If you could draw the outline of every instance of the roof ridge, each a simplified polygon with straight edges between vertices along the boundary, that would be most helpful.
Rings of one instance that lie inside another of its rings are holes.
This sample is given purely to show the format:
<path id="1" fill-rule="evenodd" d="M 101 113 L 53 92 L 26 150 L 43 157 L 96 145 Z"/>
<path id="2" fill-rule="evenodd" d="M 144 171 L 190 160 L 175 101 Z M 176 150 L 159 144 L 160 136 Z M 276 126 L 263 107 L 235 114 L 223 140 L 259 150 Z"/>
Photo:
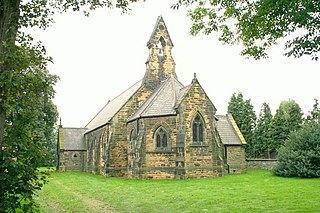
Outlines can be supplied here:
<path id="1" fill-rule="evenodd" d="M 113 102 L 122 95 L 131 89 L 135 86 L 140 82 L 142 82 L 142 79 L 141 79 L 135 83 L 121 93 L 111 100 L 108 101 L 107 104 L 105 104 L 93 118 L 86 124 L 84 128 L 87 128 L 89 132 L 92 129 L 89 129 L 88 125 L 97 118 L 100 114 L 107 106 Z M 134 93 L 142 86 L 140 85 Z M 105 122 L 107 123 L 110 119 L 109 120 Z M 130 98 L 132 96 L 131 94 Z"/>
<path id="2" fill-rule="evenodd" d="M 148 96 L 150 97 L 146 100 L 150 99 L 150 104 L 149 102 L 147 106 L 139 115 L 139 116 L 149 109 L 150 109 L 150 108 L 153 104 L 151 103 L 155 103 L 154 102 L 160 93 L 160 90 L 161 92 L 168 81 L 169 81 L 170 77 L 166 79 L 163 82 L 155 92 L 156 93 L 154 93 L 150 96 Z M 148 101 L 144 102 L 146 104 L 148 103 L 146 102 Z M 153 96 L 152 98 L 151 100 L 151 96 Z"/>
<path id="3" fill-rule="evenodd" d="M 235 121 L 232 115 L 233 114 L 228 113 L 227 116 L 228 120 L 232 126 L 235 133 L 238 137 L 240 140 L 242 144 L 247 144 L 247 143 L 244 137 Z"/>
<path id="4" fill-rule="evenodd" d="M 173 96 L 174 101 L 172 107 L 174 107 L 177 100 L 177 92 L 174 87 L 174 82 L 172 81 L 176 80 L 171 77 L 173 76 L 170 76 L 170 79 L 172 82 L 171 86 L 174 93 L 174 98 Z"/>
<path id="5" fill-rule="evenodd" d="M 107 104 L 104 105 L 98 112 L 99 113 L 95 113 L 97 114 L 86 124 L 84 128 L 87 128 L 88 125 L 100 114 L 103 110 L 104 109 L 107 107 L 110 102 L 110 100 L 108 100 Z"/>
<path id="6" fill-rule="evenodd" d="M 176 108 L 182 101 L 188 92 L 191 87 L 192 84 L 190 84 L 186 86 L 182 85 L 184 86 L 179 90 L 179 99 L 177 98 L 176 102 L 174 107 Z M 184 94 L 180 95 L 185 88 L 186 92 L 185 90 Z"/>
<path id="7" fill-rule="evenodd" d="M 144 102 L 140 107 L 138 107 L 136 111 L 129 117 L 129 121 L 135 120 L 136 119 L 140 117 L 144 117 L 149 115 L 155 113 L 154 109 L 155 110 L 159 104 L 159 102 L 161 106 L 166 105 L 165 108 L 158 109 L 160 110 L 157 112 L 163 115 L 164 111 L 171 114 L 175 111 L 175 108 L 174 108 L 177 97 L 178 98 L 177 94 L 181 87 L 183 87 L 183 83 L 182 85 L 173 74 L 163 81 L 162 82 L 158 87 Z M 171 100 L 163 100 L 165 96 Z"/>
<path id="8" fill-rule="evenodd" d="M 109 102 L 107 104 L 110 102 L 111 102 L 126 92 L 136 85 L 138 83 L 144 79 L 140 79 L 140 80 L 131 85 L 130 87 L 122 92 L 114 98 L 111 100 L 109 100 Z"/>

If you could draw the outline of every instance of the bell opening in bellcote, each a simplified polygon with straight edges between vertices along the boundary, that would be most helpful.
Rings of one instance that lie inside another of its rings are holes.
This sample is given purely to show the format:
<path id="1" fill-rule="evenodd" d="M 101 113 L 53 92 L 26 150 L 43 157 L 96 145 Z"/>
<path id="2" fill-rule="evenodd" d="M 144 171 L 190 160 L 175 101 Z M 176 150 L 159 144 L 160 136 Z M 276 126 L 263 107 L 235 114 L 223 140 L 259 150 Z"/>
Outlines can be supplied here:
<path id="1" fill-rule="evenodd" d="M 158 56 L 159 56 L 163 57 L 164 55 L 165 39 L 164 41 L 163 37 L 161 37 L 158 42 L 157 46 L 158 50 Z"/>

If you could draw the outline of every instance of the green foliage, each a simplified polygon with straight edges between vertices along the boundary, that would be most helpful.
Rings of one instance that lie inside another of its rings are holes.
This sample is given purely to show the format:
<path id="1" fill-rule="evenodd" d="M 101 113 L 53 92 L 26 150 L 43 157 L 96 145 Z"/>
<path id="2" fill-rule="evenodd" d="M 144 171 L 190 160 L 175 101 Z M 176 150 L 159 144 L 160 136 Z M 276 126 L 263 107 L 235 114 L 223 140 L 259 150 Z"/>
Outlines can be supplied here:
<path id="1" fill-rule="evenodd" d="M 231 175 L 227 175 L 222 178 L 213 178 L 178 180 L 140 180 L 117 178 L 106 178 L 102 176 L 85 173 L 77 172 L 53 173 L 49 183 L 40 191 L 38 200 L 40 203 L 40 212 L 317 212 L 320 207 L 320 199 L 319 195 L 320 191 L 320 179 L 283 178 L 272 175 L 271 172 L 263 170 L 248 170 L 247 174 Z"/>
<path id="2" fill-rule="evenodd" d="M 223 1 L 213 0 L 208 1 L 198 0 L 178 0 L 178 2 L 171 7 L 177 9 L 182 6 L 190 7 L 189 16 L 192 22 L 191 34 L 196 35 L 200 33 L 209 34 L 216 30 L 219 34 L 219 40 L 227 44 L 241 43 L 244 47 L 240 54 L 257 59 L 268 57 L 266 51 L 272 46 L 278 43 L 276 42 L 283 38 L 287 38 L 286 43 L 284 48 L 288 51 L 284 54 L 288 56 L 300 57 L 304 55 L 310 55 L 312 59 L 318 60 L 320 48 L 320 1 L 314 0 L 258 0 L 254 1 L 232 0 Z"/>
<path id="3" fill-rule="evenodd" d="M 6 86 L 10 84 L 15 93 L 6 92 L 8 96 L 6 102 L 6 115 L 4 137 L 2 145 L 0 171 L 0 182 L 6 184 L 1 184 L 0 197 L 0 211 L 20 208 L 24 211 L 30 210 L 34 204 L 32 196 L 39 190 L 45 181 L 45 173 L 37 171 L 37 167 L 45 163 L 50 164 L 53 157 L 48 152 L 48 148 L 55 138 L 53 135 L 53 127 L 56 121 L 57 116 L 57 112 L 56 108 L 52 102 L 53 95 L 54 95 L 53 87 L 58 77 L 49 74 L 46 70 L 42 70 L 38 67 L 29 67 L 19 72 L 14 69 L 7 73 L 14 74 L 11 82 L 6 81 Z"/>
<path id="4" fill-rule="evenodd" d="M 279 149 L 278 161 L 276 166 L 274 170 L 274 173 L 279 176 L 292 177 L 305 177 L 309 178 L 320 177 L 320 125 L 315 122 L 311 122 L 303 125 L 303 127 L 297 131 L 290 134 L 289 138 L 285 142 L 284 146 Z"/>
<path id="5" fill-rule="evenodd" d="M 269 150 L 271 151 L 275 151 L 283 145 L 285 140 L 286 140 L 291 132 L 298 130 L 301 126 L 303 120 L 302 117 L 303 114 L 299 105 L 293 100 L 289 100 L 287 101 L 283 101 L 281 102 L 271 123 L 270 132 L 270 137 Z"/>
<path id="6" fill-rule="evenodd" d="M 245 101 L 241 92 L 237 93 L 236 95 L 236 93 L 232 94 L 232 95 L 228 104 L 228 113 L 231 113 L 239 128 L 248 144 L 247 149 L 247 153 L 250 157 L 252 155 L 251 150 L 252 149 L 253 131 L 255 127 L 256 117 L 256 115 L 253 109 L 253 105 L 251 103 L 250 99 L 246 100 Z"/>
<path id="7" fill-rule="evenodd" d="M 51 62 L 51 58 L 46 56 L 46 51 L 40 42 L 35 42 L 31 36 L 23 32 L 23 28 L 34 27 L 45 29 L 53 23 L 53 14 L 71 10 L 76 11 L 81 11 L 88 15 L 88 11 L 103 7 L 114 8 L 119 8 L 126 13 L 129 4 L 138 0 L 60 0 L 54 1 L 32 0 L 27 1 L 13 0 L 0 0 L 0 182 L 6 184 L 0 184 L 0 212 L 20 209 L 24 211 L 32 211 L 33 197 L 36 191 L 40 189 L 44 182 L 45 175 L 37 170 L 38 165 L 50 165 L 54 164 L 55 140 L 53 128 L 57 117 L 57 111 L 52 101 L 54 93 L 53 87 L 57 80 L 57 76 L 50 75 L 46 69 L 47 63 Z"/>
<path id="8" fill-rule="evenodd" d="M 315 122 L 320 123 L 320 108 L 319 103 L 317 99 L 313 99 L 315 100 L 315 103 L 314 103 L 312 111 L 311 110 L 309 115 L 307 115 L 307 117 L 305 121 L 306 122 Z"/>
<path id="9" fill-rule="evenodd" d="M 269 148 L 270 138 L 270 130 L 271 124 L 273 117 L 268 103 L 263 103 L 261 109 L 258 120 L 257 121 L 256 128 L 254 129 L 254 133 L 253 137 L 252 146 L 251 145 L 252 151 L 251 149 L 252 156 L 250 157 L 261 158 L 270 158 Z"/>

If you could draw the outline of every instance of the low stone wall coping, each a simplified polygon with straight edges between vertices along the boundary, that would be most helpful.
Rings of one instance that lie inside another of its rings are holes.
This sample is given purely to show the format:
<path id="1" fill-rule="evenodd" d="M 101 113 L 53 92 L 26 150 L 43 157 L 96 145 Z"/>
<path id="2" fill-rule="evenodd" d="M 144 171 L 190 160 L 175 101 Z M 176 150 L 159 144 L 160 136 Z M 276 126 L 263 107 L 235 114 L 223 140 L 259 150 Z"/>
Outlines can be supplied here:
<path id="1" fill-rule="evenodd" d="M 246 160 L 247 162 L 247 167 L 250 168 L 262 169 L 271 170 L 273 169 L 277 162 L 277 159 L 248 159 Z"/>

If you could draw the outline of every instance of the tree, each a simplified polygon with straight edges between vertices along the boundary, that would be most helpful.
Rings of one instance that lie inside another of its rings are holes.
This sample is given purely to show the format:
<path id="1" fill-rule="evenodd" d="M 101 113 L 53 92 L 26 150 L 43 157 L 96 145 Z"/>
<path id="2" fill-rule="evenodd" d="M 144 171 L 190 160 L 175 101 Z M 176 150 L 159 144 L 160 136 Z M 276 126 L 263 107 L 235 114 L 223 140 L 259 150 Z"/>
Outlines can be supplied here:
<path id="1" fill-rule="evenodd" d="M 315 104 L 313 105 L 313 109 L 308 116 L 301 128 L 296 131 L 292 131 L 289 135 L 283 146 L 279 148 L 278 162 L 274 169 L 274 173 L 279 176 L 294 177 L 320 177 L 320 125 L 319 120 L 320 110 L 317 98 L 315 100 Z"/>
<path id="2" fill-rule="evenodd" d="M 24 90 L 19 97 L 19 101 L 10 104 L 6 120 L 5 133 L 3 144 L 0 179 L 1 184 L 0 191 L 0 212 L 21 208 L 24 211 L 28 211 L 34 204 L 33 197 L 36 190 L 40 189 L 45 181 L 46 174 L 37 170 L 38 167 L 45 163 L 50 163 L 48 144 L 53 140 L 52 136 L 53 132 L 53 126 L 56 122 L 57 115 L 57 111 L 52 101 L 54 93 L 53 86 L 57 80 L 56 76 L 50 74 L 46 71 L 30 69 L 24 73 Z"/>
<path id="3" fill-rule="evenodd" d="M 295 132 L 291 133 L 289 137 L 285 142 L 284 146 L 279 149 L 278 162 L 274 169 L 274 173 L 279 176 L 292 177 L 304 177 L 313 178 L 320 177 L 320 124 L 316 122 L 310 122 L 304 124 L 301 129 Z"/>
<path id="4" fill-rule="evenodd" d="M 207 1 L 201 0 L 177 0 L 179 1 L 171 7 L 177 9 L 183 6 L 192 8 L 188 14 L 192 22 L 191 34 L 196 35 L 200 33 L 209 34 L 215 31 L 219 32 L 219 40 L 227 44 L 241 43 L 244 48 L 240 54 L 258 59 L 267 57 L 266 51 L 281 39 L 286 37 L 286 43 L 284 47 L 286 56 L 300 57 L 304 55 L 310 55 L 312 59 L 318 60 L 320 48 L 320 1 L 316 0 L 257 0 L 253 1 L 235 0 L 222 1 L 214 0 Z"/>
<path id="5" fill-rule="evenodd" d="M 269 139 L 270 134 L 270 130 L 272 119 L 273 118 L 269 104 L 263 102 L 260 112 L 255 129 L 254 130 L 252 145 L 252 149 L 253 157 L 266 157 L 270 158 L 270 154 L 268 148 L 269 148 L 270 138 Z M 268 153 L 268 156 L 264 155 Z"/>
<path id="6" fill-rule="evenodd" d="M 293 100 L 289 100 L 287 101 L 283 101 L 281 102 L 279 107 L 276 111 L 275 115 L 271 123 L 270 132 L 270 138 L 269 151 L 274 152 L 281 147 L 284 143 L 284 142 L 288 137 L 291 132 L 298 130 L 301 126 L 303 120 L 302 118 L 303 114 L 299 105 Z"/>
<path id="7" fill-rule="evenodd" d="M 319 103 L 317 99 L 313 99 L 315 100 L 315 102 L 313 106 L 313 110 L 309 112 L 311 113 L 308 115 L 307 116 L 305 123 L 306 122 L 315 122 L 320 123 L 320 108 Z"/>
<path id="8" fill-rule="evenodd" d="M 243 95 L 240 91 L 239 93 L 235 94 L 237 93 L 232 94 L 232 95 L 228 104 L 228 113 L 232 114 L 239 128 L 248 144 L 247 149 L 247 153 L 250 157 L 252 155 L 251 151 L 252 145 L 251 143 L 253 138 L 253 131 L 255 127 L 256 117 L 256 115 L 253 109 L 253 106 L 250 99 L 246 100 L 244 100 Z"/>
<path id="9" fill-rule="evenodd" d="M 45 29 L 53 23 L 52 14 L 59 12 L 64 12 L 69 10 L 82 11 L 88 16 L 88 11 L 103 7 L 110 8 L 114 6 L 125 12 L 128 8 L 128 4 L 138 0 L 80 0 L 58 0 L 54 1 L 32 0 L 27 1 L 15 0 L 0 0 L 0 183 L 0 212 L 21 208 L 25 211 L 30 210 L 34 203 L 32 197 L 36 190 L 41 188 L 45 176 L 39 176 L 38 166 L 47 159 L 45 148 L 49 146 L 57 113 L 52 101 L 54 93 L 53 87 L 58 77 L 49 74 L 46 69 L 47 65 L 52 59 L 46 55 L 45 48 L 38 42 L 33 41 L 32 37 L 23 32 L 23 28 L 34 27 Z"/>

